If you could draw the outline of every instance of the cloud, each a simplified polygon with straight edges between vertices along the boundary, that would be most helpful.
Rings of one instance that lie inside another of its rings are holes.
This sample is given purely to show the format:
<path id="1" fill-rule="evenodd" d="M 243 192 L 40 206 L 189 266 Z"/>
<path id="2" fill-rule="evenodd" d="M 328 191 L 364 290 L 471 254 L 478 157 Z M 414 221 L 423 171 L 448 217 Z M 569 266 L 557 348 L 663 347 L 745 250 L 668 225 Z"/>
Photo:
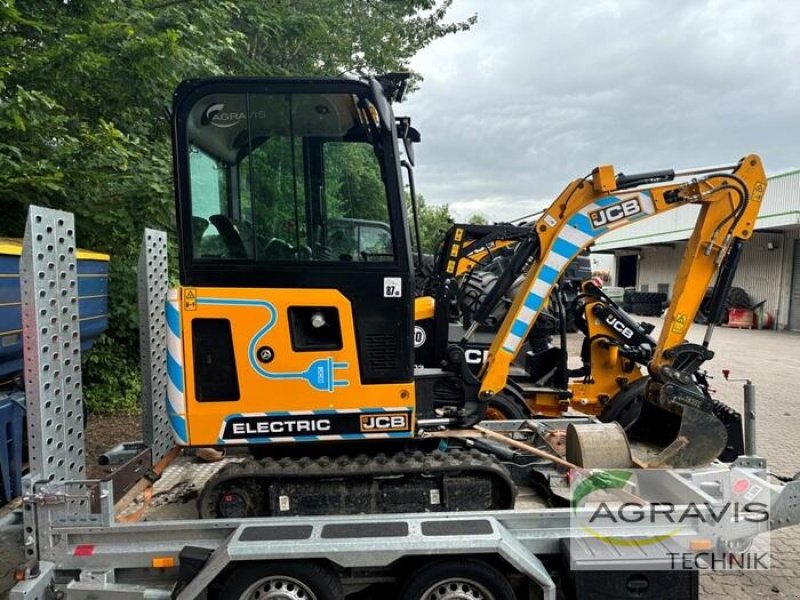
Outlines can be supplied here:
<path id="1" fill-rule="evenodd" d="M 619 170 L 629 172 L 733 162 L 746 153 L 761 153 L 768 171 L 777 172 L 800 165 L 797 141 L 800 130 L 800 7 L 800 3 L 777 1 L 750 2 L 681 0 L 662 1 L 608 0 L 602 2 L 462 0 L 452 8 L 453 19 L 478 12 L 478 24 L 471 31 L 439 40 L 413 58 L 412 67 L 425 77 L 420 89 L 396 111 L 410 116 L 423 135 L 417 151 L 417 186 L 429 203 L 448 203 L 462 219 L 479 210 L 494 219 L 508 219 L 548 204 L 568 182 L 601 163 L 612 163 Z"/>

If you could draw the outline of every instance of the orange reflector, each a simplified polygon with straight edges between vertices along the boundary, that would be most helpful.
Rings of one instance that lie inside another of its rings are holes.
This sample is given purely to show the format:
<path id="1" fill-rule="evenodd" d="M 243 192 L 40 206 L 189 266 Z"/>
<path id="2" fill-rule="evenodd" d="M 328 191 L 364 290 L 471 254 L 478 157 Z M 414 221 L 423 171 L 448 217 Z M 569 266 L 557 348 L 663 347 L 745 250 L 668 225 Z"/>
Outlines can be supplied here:
<path id="1" fill-rule="evenodd" d="M 13 576 L 13 578 L 15 582 L 20 582 L 25 580 L 26 576 L 26 569 L 21 567 L 14 569 Z"/>
<path id="2" fill-rule="evenodd" d="M 175 566 L 175 559 L 171 557 L 154 557 L 151 561 L 151 566 L 154 568 L 167 568 Z"/>
<path id="3" fill-rule="evenodd" d="M 702 538 L 697 539 L 689 541 L 689 547 L 690 551 L 695 552 L 702 552 L 709 551 L 713 549 L 713 545 L 711 539 Z"/>

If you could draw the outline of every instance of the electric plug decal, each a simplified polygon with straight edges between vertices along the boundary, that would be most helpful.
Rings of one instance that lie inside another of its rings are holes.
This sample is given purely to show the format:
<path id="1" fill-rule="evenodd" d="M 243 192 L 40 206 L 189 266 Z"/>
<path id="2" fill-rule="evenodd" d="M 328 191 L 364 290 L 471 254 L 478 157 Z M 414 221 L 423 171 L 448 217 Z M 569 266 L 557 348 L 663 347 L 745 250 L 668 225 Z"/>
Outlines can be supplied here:
<path id="1" fill-rule="evenodd" d="M 251 368 L 264 378 L 276 380 L 305 380 L 315 391 L 333 392 L 336 388 L 349 385 L 349 381 L 345 379 L 336 379 L 336 371 L 348 367 L 348 362 L 334 362 L 332 357 L 321 358 L 314 361 L 303 371 L 291 372 L 269 371 L 262 366 L 257 359 L 257 355 L 259 346 L 258 342 L 273 328 L 277 321 L 278 317 L 276 309 L 271 303 L 261 300 L 198 298 L 197 303 L 203 305 L 215 305 L 256 307 L 266 309 L 269 313 L 269 321 L 259 329 L 251 339 L 248 348 L 248 357 Z"/>

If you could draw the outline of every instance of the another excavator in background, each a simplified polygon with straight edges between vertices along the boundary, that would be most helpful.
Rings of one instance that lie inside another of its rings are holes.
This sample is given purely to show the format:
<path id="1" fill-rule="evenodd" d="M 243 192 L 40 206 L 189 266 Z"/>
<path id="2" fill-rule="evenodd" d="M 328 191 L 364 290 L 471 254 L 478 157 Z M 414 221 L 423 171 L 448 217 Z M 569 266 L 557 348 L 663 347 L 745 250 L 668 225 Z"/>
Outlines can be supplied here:
<path id="1" fill-rule="evenodd" d="M 458 342 L 471 322 L 473 312 L 492 288 L 512 257 L 519 241 L 529 234 L 530 225 L 505 223 L 485 224 L 456 223 L 450 226 L 430 261 L 416 271 L 418 296 L 439 298 L 437 317 L 447 321 L 448 341 Z M 479 371 L 497 330 L 513 300 L 514 287 L 499 303 L 465 346 L 465 358 L 475 373 Z M 573 310 L 582 284 L 591 278 L 591 264 L 587 255 L 581 254 L 570 263 L 559 280 L 558 290 L 567 316 L 567 332 L 577 331 Z M 433 327 L 442 327 L 443 323 L 434 324 L 432 319 L 418 320 L 415 329 L 415 366 L 437 366 Z M 528 337 L 532 350 L 546 348 L 550 337 L 559 333 L 557 321 L 550 312 L 544 314 Z M 503 398 L 498 398 L 488 409 L 495 417 L 522 418 L 523 412 L 507 412 L 508 405 Z M 446 297 L 449 302 L 449 312 L 443 310 Z M 525 357 L 521 355 L 517 362 L 522 366 Z M 440 354 L 445 347 L 439 347 Z"/>
<path id="2" fill-rule="evenodd" d="M 461 340 L 451 343 L 446 332 L 436 342 L 436 367 L 414 369 L 414 322 L 450 311 L 447 297 L 414 298 L 413 265 L 402 183 L 399 144 L 410 147 L 409 121 L 394 117 L 392 103 L 402 99 L 406 78 L 391 75 L 365 80 L 218 78 L 183 82 L 174 96 L 173 117 L 181 287 L 171 291 L 166 312 L 168 327 L 168 414 L 178 442 L 185 446 L 248 445 L 267 457 L 228 464 L 217 472 L 200 496 L 200 514 L 205 517 L 510 508 L 516 489 L 507 469 L 490 453 L 473 448 L 446 432 L 471 428 L 484 418 L 491 401 L 512 387 L 534 413 L 559 415 L 575 403 L 570 388 L 509 385 L 511 365 L 548 304 L 563 315 L 554 287 L 567 266 L 605 232 L 687 204 L 701 205 L 698 225 L 678 275 L 666 325 L 649 361 L 642 406 L 679 416 L 677 437 L 644 461 L 650 465 L 693 466 L 715 460 L 726 444 L 725 428 L 715 416 L 698 368 L 709 357 L 710 326 L 704 345 L 685 344 L 685 336 L 711 277 L 721 267 L 716 287 L 720 295 L 728 288 L 743 240 L 750 237 L 767 182 L 760 159 L 753 155 L 720 167 L 623 176 L 607 164 L 570 183 L 516 245 L 508 265 L 476 310 Z M 465 359 L 465 346 L 516 282 L 518 288 L 477 377 Z M 337 250 L 334 224 L 344 219 L 386 223 L 389 239 L 354 252 Z M 608 351 L 608 358 L 624 370 L 623 353 Z"/>

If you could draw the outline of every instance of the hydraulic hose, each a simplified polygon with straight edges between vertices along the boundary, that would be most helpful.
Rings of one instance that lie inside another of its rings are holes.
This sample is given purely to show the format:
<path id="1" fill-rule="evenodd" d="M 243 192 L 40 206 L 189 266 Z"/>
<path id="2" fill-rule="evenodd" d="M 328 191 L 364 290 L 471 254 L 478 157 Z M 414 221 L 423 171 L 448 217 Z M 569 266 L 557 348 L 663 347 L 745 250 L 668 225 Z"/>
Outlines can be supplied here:
<path id="1" fill-rule="evenodd" d="M 736 239 L 731 246 L 720 270 L 713 290 L 708 313 L 708 324 L 703 342 L 703 346 L 707 348 L 710 342 L 711 336 L 716 325 L 721 320 L 723 311 L 728 294 L 731 288 L 741 254 L 743 243 L 741 239 Z"/>

